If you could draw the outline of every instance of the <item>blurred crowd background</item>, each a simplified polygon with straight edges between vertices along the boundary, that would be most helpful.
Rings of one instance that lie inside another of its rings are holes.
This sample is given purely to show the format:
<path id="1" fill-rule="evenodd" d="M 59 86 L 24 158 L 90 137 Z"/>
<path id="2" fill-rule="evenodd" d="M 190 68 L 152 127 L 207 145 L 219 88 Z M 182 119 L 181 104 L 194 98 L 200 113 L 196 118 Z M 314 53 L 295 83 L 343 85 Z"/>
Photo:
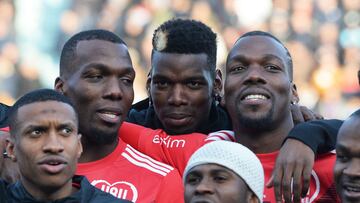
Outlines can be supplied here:
<path id="1" fill-rule="evenodd" d="M 40 87 L 47 87 L 52 88 L 58 72 L 59 56 L 63 45 L 68 38 L 79 31 L 97 28 L 101 28 L 113 31 L 122 37 L 129 46 L 132 59 L 137 74 L 135 84 L 135 102 L 147 96 L 145 89 L 145 79 L 150 66 L 151 40 L 154 29 L 165 21 L 174 17 L 186 17 L 199 20 L 210 26 L 218 35 L 218 67 L 224 70 L 224 62 L 229 49 L 238 37 L 245 32 L 258 29 L 271 32 L 286 44 L 292 55 L 294 62 L 294 79 L 300 94 L 301 104 L 305 105 L 328 118 L 345 118 L 353 111 L 360 107 L 360 90 L 357 78 L 357 72 L 360 68 L 360 0 L 192 0 L 48 0 L 0 0 L 0 102 L 10 105 L 20 96 L 29 90 Z"/>

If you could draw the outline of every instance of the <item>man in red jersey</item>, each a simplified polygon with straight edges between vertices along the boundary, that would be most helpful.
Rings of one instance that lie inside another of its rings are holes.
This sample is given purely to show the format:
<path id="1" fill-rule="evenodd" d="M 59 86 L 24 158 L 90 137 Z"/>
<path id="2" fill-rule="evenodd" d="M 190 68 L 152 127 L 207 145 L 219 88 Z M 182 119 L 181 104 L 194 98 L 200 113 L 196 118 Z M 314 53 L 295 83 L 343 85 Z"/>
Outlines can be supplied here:
<path id="1" fill-rule="evenodd" d="M 296 103 L 299 99 L 296 90 L 295 85 L 292 80 L 293 70 L 291 57 L 288 51 L 280 41 L 268 33 L 259 31 L 255 31 L 247 33 L 239 38 L 228 55 L 226 66 L 225 97 L 226 105 L 232 120 L 236 141 L 246 146 L 256 153 L 263 165 L 265 173 L 265 182 L 270 178 L 280 148 L 287 135 L 293 127 L 293 125 L 290 108 L 291 103 Z M 335 154 L 327 153 L 317 157 L 312 171 L 309 171 L 312 176 L 310 183 L 310 188 L 305 198 L 302 199 L 303 202 L 319 202 L 323 201 L 332 202 L 337 202 L 337 197 L 334 188 L 331 169 L 334 164 L 335 158 Z M 263 202 L 275 202 L 274 194 L 272 189 L 266 187 Z M 302 174 L 293 174 L 294 182 L 301 178 Z M 283 193 L 291 193 L 291 188 L 285 188 Z M 294 184 L 294 190 L 296 190 L 302 185 Z M 300 196 L 294 196 L 294 201 L 299 201 Z M 288 203 L 292 199 L 286 199 Z"/>
<path id="2" fill-rule="evenodd" d="M 104 30 L 91 30 L 78 33 L 67 41 L 62 51 L 60 62 L 60 75 L 55 82 L 55 89 L 69 98 L 73 103 L 79 115 L 79 131 L 82 135 L 83 153 L 79 160 L 77 174 L 85 175 L 93 185 L 121 199 L 125 199 L 135 202 L 183 202 L 183 190 L 180 176 L 177 170 L 170 166 L 154 160 L 147 156 L 137 151 L 121 140 L 117 133 L 127 114 L 133 100 L 133 82 L 135 74 L 126 44 L 115 34 Z"/>
<path id="3" fill-rule="evenodd" d="M 268 33 L 262 32 L 251 32 L 242 36 L 235 44 L 228 57 L 226 69 L 225 95 L 226 107 L 230 115 L 235 133 L 236 141 L 248 147 L 259 156 L 265 170 L 265 178 L 267 182 L 270 178 L 280 147 L 293 126 L 290 108 L 291 103 L 298 102 L 295 86 L 292 82 L 292 66 L 290 54 L 280 41 Z M 170 137 L 160 130 L 152 131 L 134 125 L 130 128 L 119 130 L 123 134 L 130 129 L 139 133 L 140 137 L 124 137 L 129 143 L 160 160 L 175 166 L 182 172 L 192 150 L 196 150 L 199 144 L 185 140 L 182 136 Z M 335 155 L 327 153 L 318 157 L 312 170 L 308 170 L 301 174 L 299 170 L 292 174 L 286 174 L 282 181 L 290 180 L 292 176 L 295 183 L 300 183 L 301 176 L 311 176 L 310 181 L 303 184 L 310 184 L 310 189 L 301 201 L 303 202 L 332 201 L 336 202 L 336 198 L 331 169 L 335 160 Z M 291 187 L 284 187 L 283 190 L 286 202 L 300 202 L 300 192 L 291 196 Z M 266 188 L 263 202 L 270 202 L 283 201 L 276 198 L 272 189 Z M 222 132 L 218 134 L 213 134 L 207 140 L 222 137 L 230 132 Z M 293 190 L 299 190 L 301 184 L 293 184 Z M 162 147 L 153 147 L 158 144 Z M 182 150 L 185 146 L 187 150 Z"/>

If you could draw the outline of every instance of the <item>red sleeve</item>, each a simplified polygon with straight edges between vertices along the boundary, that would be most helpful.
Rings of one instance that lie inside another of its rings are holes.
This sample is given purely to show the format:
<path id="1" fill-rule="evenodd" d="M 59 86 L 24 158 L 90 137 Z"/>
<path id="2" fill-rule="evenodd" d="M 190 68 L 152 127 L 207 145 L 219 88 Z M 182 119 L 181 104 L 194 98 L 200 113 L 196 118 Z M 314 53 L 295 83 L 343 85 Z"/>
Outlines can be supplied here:
<path id="1" fill-rule="evenodd" d="M 177 170 L 173 170 L 165 177 L 161 184 L 161 187 L 157 195 L 156 199 L 156 203 L 183 203 L 184 201 L 184 190 L 181 177 L 180 176 Z"/>
<path id="2" fill-rule="evenodd" d="M 141 136 L 143 131 L 147 129 L 145 127 L 131 123 L 125 122 L 123 122 L 118 132 L 118 135 L 122 140 L 136 149 L 140 151 L 138 147 L 139 140 Z"/>
<path id="3" fill-rule="evenodd" d="M 194 151 L 195 151 L 205 143 L 206 134 L 195 133 L 184 135 L 171 136 L 167 135 L 165 131 L 159 129 L 157 130 L 153 130 L 145 127 L 130 123 L 124 122 L 121 127 L 119 133 L 121 139 L 132 146 L 139 151 L 157 160 L 165 163 L 177 168 L 181 176 L 185 168 L 188 160 Z"/>

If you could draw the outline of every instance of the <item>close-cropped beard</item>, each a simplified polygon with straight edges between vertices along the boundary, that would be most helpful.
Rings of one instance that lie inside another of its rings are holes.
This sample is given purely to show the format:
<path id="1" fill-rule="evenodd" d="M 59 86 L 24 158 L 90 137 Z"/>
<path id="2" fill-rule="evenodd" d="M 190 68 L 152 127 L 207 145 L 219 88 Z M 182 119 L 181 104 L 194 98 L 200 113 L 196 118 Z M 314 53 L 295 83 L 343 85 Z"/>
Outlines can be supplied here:
<path id="1" fill-rule="evenodd" d="M 86 139 L 89 142 L 93 144 L 100 145 L 108 145 L 114 143 L 118 138 L 117 130 L 115 133 L 106 133 L 101 130 L 94 128 L 92 128 L 90 133 L 87 134 Z"/>
<path id="2" fill-rule="evenodd" d="M 265 116 L 258 118 L 250 118 L 246 116 L 245 117 L 242 113 L 238 113 L 237 115 L 239 124 L 247 129 L 251 129 L 254 131 L 265 131 L 272 130 L 276 127 L 272 118 L 273 116 L 273 108 L 271 108 L 271 109 Z"/>

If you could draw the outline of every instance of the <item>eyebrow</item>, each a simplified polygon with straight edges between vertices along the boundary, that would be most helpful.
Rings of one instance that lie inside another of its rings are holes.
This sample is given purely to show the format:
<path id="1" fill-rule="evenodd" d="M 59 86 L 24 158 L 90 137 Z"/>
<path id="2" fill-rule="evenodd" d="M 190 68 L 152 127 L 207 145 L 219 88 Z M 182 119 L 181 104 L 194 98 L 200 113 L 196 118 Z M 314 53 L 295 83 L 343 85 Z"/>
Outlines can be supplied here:
<path id="1" fill-rule="evenodd" d="M 103 72 L 110 72 L 109 67 L 106 65 L 102 63 L 88 63 L 90 64 L 86 64 L 83 72 L 84 73 L 93 69 Z M 132 66 L 128 66 L 126 67 L 122 67 L 122 72 L 133 73 L 135 73 L 134 68 Z"/>
<path id="2" fill-rule="evenodd" d="M 76 126 L 74 123 L 70 122 L 64 122 L 66 123 L 62 123 L 58 125 L 57 129 L 61 129 L 66 127 L 70 127 L 75 128 Z"/>
<path id="3" fill-rule="evenodd" d="M 283 62 L 283 59 L 280 57 L 273 54 L 265 54 L 261 56 L 261 59 L 264 60 L 271 60 L 276 59 L 282 62 Z M 238 55 L 237 55 L 233 57 L 232 58 L 230 61 L 248 61 L 248 57 L 247 57 L 244 55 L 240 55 L 242 54 Z"/>
<path id="4" fill-rule="evenodd" d="M 275 55 L 271 54 L 266 54 L 263 56 L 263 60 L 271 60 L 275 59 L 281 61 L 279 62 L 285 63 L 285 61 L 279 57 Z"/>
<path id="5" fill-rule="evenodd" d="M 340 152 L 347 154 L 352 154 L 351 150 L 350 150 L 346 147 L 343 145 L 339 143 L 337 143 L 335 147 L 336 152 L 338 151 L 342 151 Z"/>

